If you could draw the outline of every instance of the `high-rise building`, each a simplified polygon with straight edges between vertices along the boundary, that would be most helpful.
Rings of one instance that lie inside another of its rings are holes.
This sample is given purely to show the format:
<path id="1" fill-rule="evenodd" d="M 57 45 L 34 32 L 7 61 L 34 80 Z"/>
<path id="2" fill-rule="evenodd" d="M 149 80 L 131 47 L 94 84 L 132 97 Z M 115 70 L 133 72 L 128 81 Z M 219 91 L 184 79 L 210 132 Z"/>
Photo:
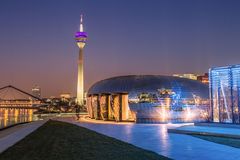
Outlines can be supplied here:
<path id="1" fill-rule="evenodd" d="M 201 75 L 190 73 L 186 73 L 188 74 L 173 74 L 174 78 L 175 77 L 185 78 L 193 80 L 197 80 L 205 84 L 209 84 L 208 73 L 203 74 L 205 75 Z"/>
<path id="2" fill-rule="evenodd" d="M 189 73 L 185 74 L 173 74 L 174 77 L 187 78 L 188 79 L 197 80 L 197 77 L 200 75 Z"/>
<path id="3" fill-rule="evenodd" d="M 87 38 L 87 34 L 88 33 L 84 32 L 83 25 L 83 17 L 81 14 L 80 25 L 80 29 L 77 33 L 76 31 L 75 37 L 77 44 L 79 48 L 79 52 L 78 67 L 78 73 L 77 90 L 77 97 L 76 102 L 80 105 L 84 105 L 84 78 L 83 61 L 83 49 L 86 43 Z"/>
<path id="4" fill-rule="evenodd" d="M 209 75 L 210 74 L 206 73 L 203 75 L 197 76 L 197 80 L 205 84 L 209 84 Z"/>
<path id="5" fill-rule="evenodd" d="M 240 123 L 240 100 L 239 102 L 240 96 L 240 65 L 234 65 L 232 66 L 221 67 L 211 68 L 209 71 L 209 85 L 210 89 L 211 111 L 211 115 L 213 122 L 230 123 Z"/>
<path id="6" fill-rule="evenodd" d="M 32 95 L 34 95 L 36 97 L 41 98 L 41 88 L 40 87 L 36 85 L 36 87 L 35 85 L 32 89 Z"/>
<path id="7" fill-rule="evenodd" d="M 60 97 L 62 101 L 66 101 L 71 99 L 71 94 L 69 93 L 62 93 L 61 92 Z"/>

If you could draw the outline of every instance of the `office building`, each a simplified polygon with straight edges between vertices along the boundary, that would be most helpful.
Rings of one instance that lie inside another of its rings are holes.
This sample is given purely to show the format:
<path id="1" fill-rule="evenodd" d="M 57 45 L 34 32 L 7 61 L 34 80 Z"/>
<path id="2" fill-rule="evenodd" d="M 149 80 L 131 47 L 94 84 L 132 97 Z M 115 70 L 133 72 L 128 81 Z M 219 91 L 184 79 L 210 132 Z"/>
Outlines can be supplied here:
<path id="1" fill-rule="evenodd" d="M 210 91 L 211 112 L 212 120 L 213 122 L 230 123 L 240 123 L 240 118 L 239 120 L 240 114 L 240 65 L 231 65 L 233 66 L 229 66 L 212 68 L 209 70 L 209 74 L 210 84 L 209 83 Z"/>

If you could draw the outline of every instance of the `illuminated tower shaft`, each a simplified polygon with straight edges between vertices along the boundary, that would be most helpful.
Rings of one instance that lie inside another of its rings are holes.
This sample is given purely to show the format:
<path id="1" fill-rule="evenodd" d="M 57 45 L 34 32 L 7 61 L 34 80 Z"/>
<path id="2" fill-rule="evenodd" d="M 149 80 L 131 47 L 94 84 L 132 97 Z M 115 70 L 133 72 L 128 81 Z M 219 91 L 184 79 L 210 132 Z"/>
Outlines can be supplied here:
<path id="1" fill-rule="evenodd" d="M 76 33 L 75 37 L 77 44 L 79 48 L 79 52 L 78 67 L 78 74 L 77 91 L 77 103 L 80 105 L 84 105 L 84 80 L 83 59 L 83 49 L 85 45 L 87 38 L 87 33 L 83 31 L 82 14 L 81 16 L 80 27 L 80 31 Z"/>
<path id="2" fill-rule="evenodd" d="M 78 67 L 78 75 L 77 90 L 77 103 L 79 104 L 83 104 L 84 102 L 84 77 L 83 73 L 84 75 L 83 66 L 83 48 L 80 48 L 79 51 Z"/>

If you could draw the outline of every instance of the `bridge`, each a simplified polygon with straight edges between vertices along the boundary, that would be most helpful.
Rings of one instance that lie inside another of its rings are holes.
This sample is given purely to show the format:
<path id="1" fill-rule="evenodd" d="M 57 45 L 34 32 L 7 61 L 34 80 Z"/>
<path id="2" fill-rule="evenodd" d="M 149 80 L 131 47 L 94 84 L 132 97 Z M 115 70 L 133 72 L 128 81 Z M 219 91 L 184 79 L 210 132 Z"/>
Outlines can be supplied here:
<path id="1" fill-rule="evenodd" d="M 0 88 L 0 108 L 11 108 L 32 109 L 37 109 L 41 107 L 45 107 L 48 106 L 44 100 L 29 93 L 11 85 L 10 85 Z"/>

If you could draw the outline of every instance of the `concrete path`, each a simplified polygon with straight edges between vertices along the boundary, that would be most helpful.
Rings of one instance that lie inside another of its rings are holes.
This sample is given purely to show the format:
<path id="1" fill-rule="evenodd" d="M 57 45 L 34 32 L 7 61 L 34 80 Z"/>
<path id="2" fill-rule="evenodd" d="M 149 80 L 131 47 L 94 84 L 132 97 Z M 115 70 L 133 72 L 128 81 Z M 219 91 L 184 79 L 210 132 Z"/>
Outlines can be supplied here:
<path id="1" fill-rule="evenodd" d="M 76 121 L 70 118 L 66 119 L 63 118 L 58 120 L 64 121 L 78 125 L 95 131 L 106 135 L 132 144 L 139 147 L 156 152 L 157 153 L 174 159 L 185 160 L 234 160 L 239 159 L 240 155 L 240 149 L 235 148 L 207 141 L 187 135 L 168 133 L 166 128 L 174 128 L 179 127 L 179 125 L 157 124 L 120 124 L 122 125 L 114 124 L 99 124 L 82 122 Z"/>
<path id="2" fill-rule="evenodd" d="M 31 133 L 41 126 L 47 121 L 45 120 L 41 121 L 39 121 L 23 124 L 12 127 L 5 130 L 0 131 L 0 153 L 1 153 L 7 149 L 12 146 L 16 143 L 21 140 L 29 134 Z"/>
<path id="3" fill-rule="evenodd" d="M 193 131 L 200 132 L 215 133 L 223 134 L 236 135 L 240 136 L 240 128 L 226 128 L 216 127 L 200 126 L 196 126 L 192 125 L 194 126 L 185 126 L 177 128 L 177 130 Z"/>

